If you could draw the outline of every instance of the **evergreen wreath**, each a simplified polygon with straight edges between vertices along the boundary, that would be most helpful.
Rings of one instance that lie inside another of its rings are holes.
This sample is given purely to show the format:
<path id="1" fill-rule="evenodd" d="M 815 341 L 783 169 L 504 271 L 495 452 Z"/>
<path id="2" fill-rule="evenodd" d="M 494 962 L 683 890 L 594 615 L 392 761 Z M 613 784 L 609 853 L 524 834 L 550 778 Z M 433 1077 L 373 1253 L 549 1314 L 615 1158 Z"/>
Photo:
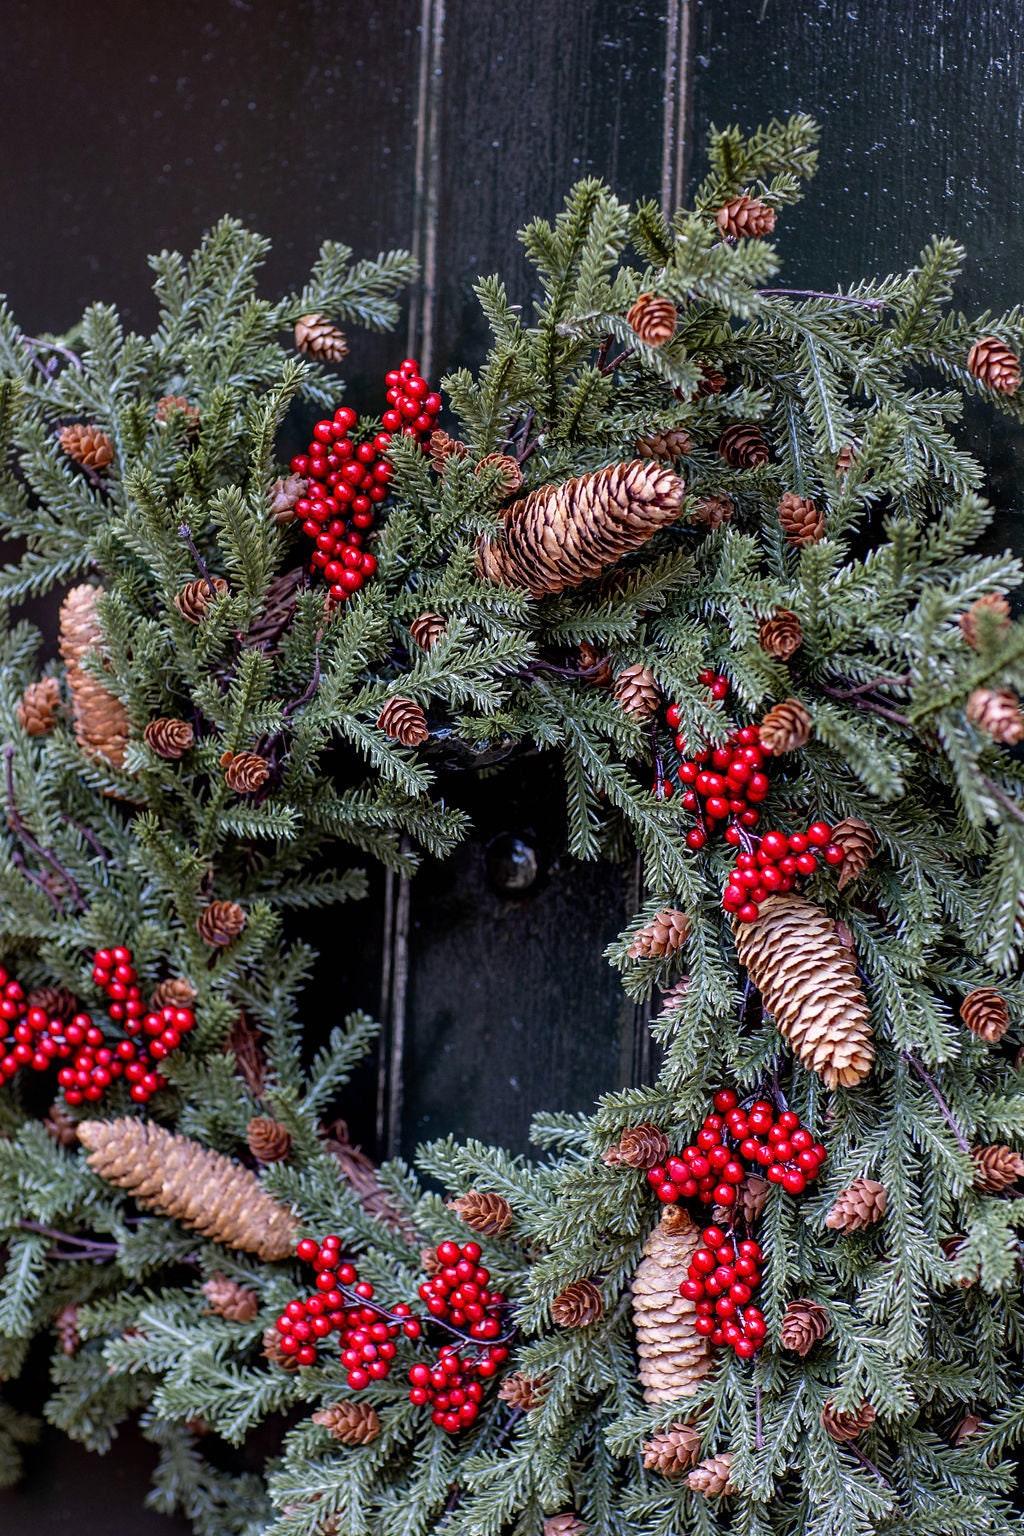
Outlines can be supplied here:
<path id="1" fill-rule="evenodd" d="M 191 259 L 157 257 L 158 327 L 145 339 L 98 305 L 67 338 L 29 339 L 0 315 L 0 528 L 26 551 L 2 572 L 4 755 L 0 1140 L 0 1378 L 15 1378 L 37 1333 L 54 1338 L 49 1421 L 99 1451 L 132 1413 L 161 1452 L 151 1505 L 186 1513 L 200 1536 L 471 1536 L 742 1531 L 752 1536 L 1018 1531 L 1008 1453 L 1024 1433 L 1024 1316 L 1020 1296 L 1024 1099 L 1014 1055 L 1024 1024 L 1024 816 L 1020 762 L 1024 637 L 1004 597 L 1022 581 L 1017 560 L 975 552 L 990 519 L 979 466 L 951 435 L 966 393 L 1018 415 L 1023 314 L 968 318 L 949 309 L 962 251 L 936 238 L 911 272 L 830 295 L 781 290 L 769 232 L 814 168 L 815 126 L 801 115 L 753 134 L 716 133 L 692 210 L 629 209 L 598 181 L 580 182 L 559 217 L 522 232 L 543 293 L 529 324 L 494 277 L 477 287 L 495 341 L 482 368 L 444 381 L 454 432 L 432 431 L 413 359 L 388 376 L 391 428 L 337 411 L 344 325 L 390 326 L 413 262 L 400 251 L 367 263 L 327 244 L 304 291 L 271 305 L 255 291 L 266 243 L 225 219 Z M 583 859 L 641 853 L 649 900 L 609 953 L 632 997 L 667 994 L 654 1028 L 665 1057 L 655 1084 L 606 1095 L 592 1115 L 539 1114 L 536 1161 L 449 1140 L 375 1171 L 323 1123 L 374 1026 L 352 1015 L 309 1060 L 300 994 L 315 957 L 283 936 L 283 913 L 360 897 L 366 885 L 347 848 L 404 872 L 450 850 L 467 828 L 436 790 L 435 765 L 453 754 L 485 764 L 528 744 L 562 754 L 572 852 Z M 227 1471 L 218 1446 L 283 1413 L 291 1427 L 265 1477 Z M 62 662 L 39 668 L 40 635 L 15 609 L 49 589 L 63 591 Z M 350 503 L 371 485 L 344 464 L 362 464 L 387 495 L 370 562 Z M 274 445 L 287 412 L 322 413 L 308 454 L 279 466 Z M 0 1474 L 12 1480 L 34 1424 L 0 1404 Z M 308 573 L 309 541 L 364 584 Z M 39 1084 L 65 1092 L 42 1120 Z"/>

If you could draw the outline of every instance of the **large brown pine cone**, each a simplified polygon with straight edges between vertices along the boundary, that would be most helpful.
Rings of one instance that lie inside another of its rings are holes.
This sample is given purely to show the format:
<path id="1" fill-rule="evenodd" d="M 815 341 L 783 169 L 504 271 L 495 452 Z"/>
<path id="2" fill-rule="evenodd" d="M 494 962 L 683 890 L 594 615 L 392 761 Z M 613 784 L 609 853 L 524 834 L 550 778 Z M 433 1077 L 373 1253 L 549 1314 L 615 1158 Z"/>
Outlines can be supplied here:
<path id="1" fill-rule="evenodd" d="M 1009 1025 L 1009 1011 L 1006 999 L 996 988 L 982 987 L 973 990 L 963 998 L 960 1009 L 960 1016 L 968 1029 L 988 1043 L 997 1043 L 1004 1035 Z"/>
<path id="2" fill-rule="evenodd" d="M 783 1348 L 805 1357 L 815 1345 L 829 1333 L 831 1325 L 829 1315 L 819 1304 L 808 1298 L 796 1298 L 789 1303 L 780 1328 L 780 1342 Z"/>
<path id="3" fill-rule="evenodd" d="M 608 1149 L 603 1155 L 605 1162 L 612 1166 L 623 1165 L 636 1169 L 649 1169 L 663 1163 L 669 1154 L 670 1142 L 666 1134 L 656 1125 L 646 1122 L 623 1130 L 618 1144 Z"/>
<path id="4" fill-rule="evenodd" d="M 177 417 L 185 423 L 187 432 L 193 432 L 198 429 L 200 418 L 199 408 L 188 401 L 187 397 L 180 395 L 164 395 L 157 401 L 154 411 L 154 419 L 159 426 L 167 426 Z"/>
<path id="5" fill-rule="evenodd" d="M 681 1295 L 679 1287 L 687 1278 L 690 1261 L 700 1245 L 700 1231 L 683 1206 L 667 1206 L 659 1223 L 646 1240 L 641 1260 L 631 1282 L 634 1325 L 637 1339 L 638 1373 L 645 1401 L 652 1405 L 695 1395 L 716 1364 L 710 1342 L 695 1331 L 696 1303 Z"/>
<path id="6" fill-rule="evenodd" d="M 578 1328 L 587 1326 L 599 1320 L 603 1314 L 604 1306 L 602 1295 L 596 1284 L 591 1279 L 581 1279 L 570 1284 L 551 1302 L 551 1317 L 557 1326 L 565 1328 Z"/>
<path id="7" fill-rule="evenodd" d="M 448 1201 L 447 1205 L 466 1226 L 479 1233 L 489 1236 L 502 1236 L 512 1223 L 513 1212 L 509 1202 L 499 1194 L 485 1191 L 471 1190 L 465 1194 Z"/>
<path id="8" fill-rule="evenodd" d="M 689 520 L 691 524 L 704 527 L 713 532 L 724 523 L 728 523 L 734 515 L 735 505 L 729 497 L 721 495 L 707 495 L 688 506 Z"/>
<path id="9" fill-rule="evenodd" d="M 347 1400 L 329 1405 L 312 1415 L 312 1422 L 324 1428 L 335 1440 L 348 1445 L 367 1445 L 379 1435 L 381 1427 L 378 1414 L 371 1404 Z"/>
<path id="10" fill-rule="evenodd" d="M 730 1481 L 730 1473 L 732 1456 L 729 1451 L 711 1457 L 695 1466 L 687 1476 L 687 1484 L 695 1492 L 701 1493 L 705 1498 L 710 1498 L 729 1495 L 735 1491 Z"/>
<path id="11" fill-rule="evenodd" d="M 542 1375 L 533 1376 L 520 1372 L 515 1372 L 505 1378 L 498 1390 L 498 1398 L 521 1412 L 530 1412 L 543 1401 L 549 1385 L 548 1378 Z"/>
<path id="12" fill-rule="evenodd" d="M 119 698 L 94 677 L 85 665 L 87 660 L 103 653 L 103 637 L 97 610 L 104 589 L 85 584 L 70 589 L 61 604 L 59 644 L 71 696 L 76 740 L 88 756 L 101 758 L 115 768 L 122 768 L 129 737 L 130 726 L 127 713 Z"/>
<path id="13" fill-rule="evenodd" d="M 845 1412 L 836 1412 L 832 1400 L 828 1400 L 822 1411 L 821 1423 L 831 1437 L 838 1442 L 851 1442 L 857 1439 L 861 1433 L 874 1423 L 876 1416 L 876 1409 L 868 1402 L 863 1402 L 859 1409 Z"/>
<path id="14" fill-rule="evenodd" d="M 272 484 L 269 491 L 269 508 L 272 521 L 279 526 L 283 526 L 296 520 L 295 505 L 298 500 L 305 496 L 308 486 L 308 481 L 300 475 L 293 473 L 285 477 L 278 477 Z"/>
<path id="15" fill-rule="evenodd" d="M 635 663 L 625 668 L 616 678 L 613 691 L 615 696 L 624 712 L 640 720 L 650 719 L 658 710 L 661 700 L 661 694 L 654 673 L 642 663 Z"/>
<path id="16" fill-rule="evenodd" d="M 227 752 L 222 755 L 221 762 L 227 787 L 237 794 L 255 794 L 265 784 L 270 774 L 270 765 L 267 760 L 257 753 L 247 751 L 238 753 Z"/>
<path id="17" fill-rule="evenodd" d="M 259 1296 L 255 1290 L 231 1279 L 221 1272 L 216 1272 L 199 1288 L 208 1302 L 207 1311 L 220 1316 L 229 1321 L 247 1323 L 255 1320 L 259 1310 Z"/>
<path id="18" fill-rule="evenodd" d="M 184 1008 L 191 1008 L 197 996 L 195 989 L 189 981 L 183 978 L 169 978 L 159 982 L 150 997 L 150 1010 L 157 1013 L 165 1007 Z"/>
<path id="19" fill-rule="evenodd" d="M 205 908 L 196 920 L 196 929 L 201 939 L 212 947 L 224 947 L 230 944 L 244 929 L 246 922 L 246 913 L 240 905 L 232 901 L 214 901 Z"/>
<path id="20" fill-rule="evenodd" d="M 248 1149 L 257 1160 L 265 1164 L 286 1160 L 291 1152 L 292 1144 L 292 1136 L 287 1127 L 271 1118 L 263 1116 L 256 1116 L 249 1120 L 246 1133 Z"/>
<path id="21" fill-rule="evenodd" d="M 758 467 L 767 463 L 770 457 L 770 450 L 758 425 L 749 423 L 734 423 L 723 432 L 718 442 L 718 451 L 724 460 L 734 468 L 747 469 Z"/>
<path id="22" fill-rule="evenodd" d="M 430 734 L 425 714 L 420 705 L 413 700 L 397 696 L 388 699 L 380 712 L 376 724 L 388 737 L 397 740 L 406 747 L 416 747 L 426 741 Z"/>
<path id="23" fill-rule="evenodd" d="M 811 499 L 802 497 L 788 490 L 783 496 L 778 506 L 779 521 L 786 541 L 790 546 L 797 548 L 818 543 L 825 535 L 825 517 Z"/>
<path id="24" fill-rule="evenodd" d="M 692 439 L 683 428 L 649 432 L 637 440 L 636 447 L 637 457 L 641 459 L 651 459 L 670 464 L 679 458 L 687 456 L 692 450 Z"/>
<path id="25" fill-rule="evenodd" d="M 1024 736 L 1024 721 L 1016 694 L 1009 689 L 995 690 L 980 688 L 971 693 L 966 704 L 966 714 L 968 721 L 1000 743 L 1007 745 L 1016 745 Z"/>
<path id="26" fill-rule="evenodd" d="M 453 458 L 457 460 L 466 458 L 469 453 L 468 447 L 461 441 L 452 437 L 447 432 L 436 428 L 431 434 L 428 446 L 432 466 L 436 473 L 442 474 L 447 461 Z"/>
<path id="27" fill-rule="evenodd" d="M 717 211 L 715 224 L 724 238 L 761 237 L 774 231 L 776 220 L 776 211 L 757 200 L 744 194 L 733 199 Z"/>
<path id="28" fill-rule="evenodd" d="M 425 611 L 410 623 L 410 635 L 414 642 L 422 649 L 429 652 L 445 633 L 447 621 L 443 616 L 431 611 Z"/>
<path id="29" fill-rule="evenodd" d="M 1021 382 L 1021 366 L 1018 357 L 1006 343 L 990 335 L 977 341 L 970 350 L 967 364 L 969 372 L 984 385 L 994 391 L 1008 395 L 1016 392 Z"/>
<path id="30" fill-rule="evenodd" d="M 160 717 L 149 722 L 143 732 L 145 742 L 156 755 L 168 760 L 179 760 L 194 744 L 195 739 L 193 726 L 187 721 L 173 717 Z"/>
<path id="31" fill-rule="evenodd" d="M 27 1008 L 40 1008 L 46 1015 L 48 1020 L 57 1019 L 67 1024 L 81 1010 L 78 997 L 66 988 L 53 985 L 44 985 L 30 992 L 27 999 Z"/>
<path id="32" fill-rule="evenodd" d="M 825 1225 L 833 1230 L 848 1232 L 862 1230 L 879 1222 L 885 1213 L 888 1193 L 884 1185 L 867 1177 L 859 1177 L 847 1188 L 841 1192 L 825 1218 Z"/>
<path id="33" fill-rule="evenodd" d="M 787 699 L 776 705 L 765 715 L 759 725 L 760 742 L 765 751 L 773 755 L 779 755 L 804 748 L 810 738 L 812 722 L 810 714 L 800 702 L 794 699 Z"/>
<path id="34" fill-rule="evenodd" d="M 189 623 L 197 624 L 201 623 L 209 607 L 220 597 L 228 591 L 228 583 L 223 578 L 213 577 L 209 583 L 204 577 L 190 582 L 175 594 L 174 603 L 179 612 Z"/>
<path id="35" fill-rule="evenodd" d="M 1005 630 L 1011 622 L 1011 609 L 1006 597 L 997 593 L 991 593 L 979 598 L 964 612 L 959 616 L 959 625 L 965 640 L 973 648 L 978 648 L 980 639 L 979 630 L 979 620 L 988 615 L 988 624 L 996 631 Z"/>
<path id="36" fill-rule="evenodd" d="M 510 455 L 494 453 L 486 456 L 477 463 L 474 472 L 477 478 L 481 478 L 481 470 L 495 475 L 495 489 L 501 499 L 514 495 L 522 487 L 524 476 L 518 460 Z"/>
<path id="37" fill-rule="evenodd" d="M 43 1127 L 47 1135 L 60 1146 L 69 1148 L 78 1146 L 77 1123 L 61 1100 L 54 1102 L 43 1122 Z"/>
<path id="38" fill-rule="evenodd" d="M 1024 1159 L 1012 1149 L 1001 1144 L 986 1146 L 978 1146 L 970 1149 L 975 1166 L 974 1188 L 984 1192 L 997 1193 L 1009 1188 L 1024 1177 Z"/>
<path id="39" fill-rule="evenodd" d="M 48 734 L 55 728 L 61 700 L 59 682 L 55 677 L 47 677 L 26 687 L 16 708 L 16 714 L 19 725 L 29 737 L 36 737 Z"/>
<path id="40" fill-rule="evenodd" d="M 700 1436 L 690 1424 L 678 1423 L 671 1426 L 668 1430 L 656 1433 L 642 1445 L 644 1468 L 656 1472 L 669 1479 L 679 1478 L 696 1463 L 701 1447 Z"/>
<path id="41" fill-rule="evenodd" d="M 59 444 L 64 453 L 76 462 L 91 470 L 98 471 L 110 465 L 114 458 L 114 444 L 110 435 L 95 425 L 75 422 L 64 427 L 59 432 Z"/>
<path id="42" fill-rule="evenodd" d="M 262 1338 L 262 1354 L 269 1362 L 289 1371 L 295 1371 L 299 1369 L 299 1362 L 294 1354 L 286 1354 L 281 1347 L 281 1335 L 275 1325 L 270 1325 L 264 1332 Z"/>
<path id="43" fill-rule="evenodd" d="M 340 362 L 349 351 L 344 333 L 323 315 L 312 313 L 300 317 L 294 326 L 294 340 L 296 349 L 325 362 Z"/>
<path id="44" fill-rule="evenodd" d="M 775 658 L 787 661 L 803 643 L 802 629 L 797 615 L 789 610 L 780 610 L 760 624 L 758 637 L 761 648 Z"/>
<path id="45" fill-rule="evenodd" d="M 665 908 L 636 932 L 627 953 L 630 959 L 658 959 L 673 953 L 685 943 L 690 933 L 691 923 L 689 916 L 677 909 Z"/>
<path id="46" fill-rule="evenodd" d="M 570 1511 L 547 1517 L 543 1523 L 543 1536 L 586 1536 L 587 1526 L 576 1513 Z"/>
<path id="47" fill-rule="evenodd" d="M 845 817 L 832 827 L 832 842 L 842 848 L 846 856 L 838 874 L 837 889 L 842 892 L 859 877 L 874 856 L 877 849 L 877 838 L 871 828 L 857 817 Z"/>
<path id="48" fill-rule="evenodd" d="M 637 299 L 626 315 L 626 321 L 642 342 L 653 348 L 661 347 L 674 337 L 678 317 L 675 304 L 669 299 L 647 292 L 639 295 Z"/>

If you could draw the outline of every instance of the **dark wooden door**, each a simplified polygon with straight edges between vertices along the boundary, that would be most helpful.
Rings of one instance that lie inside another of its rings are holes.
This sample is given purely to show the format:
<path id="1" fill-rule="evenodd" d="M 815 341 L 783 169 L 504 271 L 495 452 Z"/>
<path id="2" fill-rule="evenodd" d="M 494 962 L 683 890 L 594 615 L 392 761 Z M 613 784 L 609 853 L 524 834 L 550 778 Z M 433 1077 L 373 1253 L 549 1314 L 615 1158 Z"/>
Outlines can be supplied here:
<path id="1" fill-rule="evenodd" d="M 325 236 L 344 238 L 361 254 L 411 242 L 424 267 L 399 340 L 357 338 L 351 362 L 356 403 L 379 408 L 377 379 L 407 345 L 431 375 L 480 356 L 486 343 L 470 287 L 476 274 L 501 267 L 517 301 L 532 297 L 513 235 L 530 215 L 555 213 L 566 188 L 583 173 L 603 174 L 621 196 L 655 195 L 669 206 L 683 194 L 708 120 L 745 126 L 802 108 L 823 122 L 822 171 L 806 203 L 786 216 L 780 235 L 788 282 L 822 288 L 907 264 L 934 230 L 957 235 L 972 251 L 962 297 L 965 307 L 1014 302 L 1024 274 L 1024 229 L 1016 215 L 1023 60 L 1015 40 L 1018 7 L 1005 0 L 824 0 L 813 8 L 798 0 L 416 0 L 179 0 L 173 5 L 114 0 L 88 10 L 70 0 L 8 0 L 4 14 L 0 283 L 26 328 L 62 329 L 95 297 L 116 301 L 132 325 L 151 322 L 146 253 L 165 245 L 190 249 L 203 228 L 227 210 L 274 239 L 267 286 L 296 282 Z M 390 1151 L 451 1130 L 524 1148 L 530 1114 L 543 1107 L 585 1108 L 598 1093 L 648 1073 L 645 1019 L 626 1004 L 600 952 L 639 901 L 636 867 L 578 866 L 565 854 L 556 766 L 531 758 L 484 782 L 446 769 L 446 793 L 473 813 L 476 834 L 448 864 L 426 868 L 409 885 L 378 877 L 362 910 L 320 915 L 312 939 L 331 949 L 330 999 L 367 1007 L 386 1023 L 379 1087 L 365 1081 L 360 1131 Z M 0 1495 L 3 1536 L 67 1530 L 81 1536 L 155 1535 L 185 1528 L 142 1510 L 149 1450 L 128 1434 L 104 1464 L 48 1433 L 32 1456 L 25 1488 Z M 997 537 L 1024 547 L 1014 516 L 1021 503 L 1012 431 L 980 419 L 969 424 L 992 471 L 992 493 L 1005 514 Z"/>

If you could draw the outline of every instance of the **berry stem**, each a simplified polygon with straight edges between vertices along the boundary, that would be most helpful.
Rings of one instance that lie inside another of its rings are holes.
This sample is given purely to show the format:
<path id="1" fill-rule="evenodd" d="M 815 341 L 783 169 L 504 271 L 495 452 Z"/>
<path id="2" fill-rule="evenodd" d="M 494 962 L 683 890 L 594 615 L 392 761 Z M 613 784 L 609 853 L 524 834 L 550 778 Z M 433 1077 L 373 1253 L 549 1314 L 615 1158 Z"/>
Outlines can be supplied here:
<path id="1" fill-rule="evenodd" d="M 499 1337 L 483 1340 L 474 1338 L 468 1333 L 432 1314 L 398 1314 L 391 1312 L 373 1300 L 360 1297 L 353 1287 L 340 1283 L 335 1287 L 346 1299 L 352 1307 L 368 1308 L 376 1313 L 382 1320 L 400 1326 L 411 1321 L 417 1321 L 424 1325 L 434 1324 L 461 1341 L 464 1346 L 479 1349 L 505 1345 L 516 1337 L 517 1330 L 514 1326 L 509 1332 Z"/>

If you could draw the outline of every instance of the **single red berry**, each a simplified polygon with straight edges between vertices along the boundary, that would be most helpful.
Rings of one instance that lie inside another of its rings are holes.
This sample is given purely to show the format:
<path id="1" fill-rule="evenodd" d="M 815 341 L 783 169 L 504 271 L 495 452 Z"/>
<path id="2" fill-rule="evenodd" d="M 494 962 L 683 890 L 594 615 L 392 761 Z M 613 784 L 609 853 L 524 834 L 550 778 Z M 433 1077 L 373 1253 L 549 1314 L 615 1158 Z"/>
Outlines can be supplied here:
<path id="1" fill-rule="evenodd" d="M 823 848 L 823 856 L 827 864 L 831 866 L 837 866 L 843 863 L 846 857 L 846 853 L 844 849 L 838 845 L 830 843 Z"/>

